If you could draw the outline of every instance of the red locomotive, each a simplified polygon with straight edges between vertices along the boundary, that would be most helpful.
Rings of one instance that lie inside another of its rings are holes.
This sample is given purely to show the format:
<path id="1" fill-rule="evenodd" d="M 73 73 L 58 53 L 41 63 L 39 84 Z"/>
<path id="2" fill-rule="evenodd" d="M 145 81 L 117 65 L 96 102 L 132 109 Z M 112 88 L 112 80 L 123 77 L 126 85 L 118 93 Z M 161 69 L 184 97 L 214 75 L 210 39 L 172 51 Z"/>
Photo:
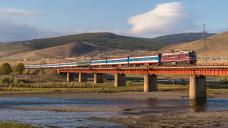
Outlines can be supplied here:
<path id="1" fill-rule="evenodd" d="M 178 51 L 180 52 L 175 52 L 165 53 L 161 54 L 161 59 L 160 63 L 163 65 L 196 65 L 197 59 L 196 52 L 192 51 Z"/>

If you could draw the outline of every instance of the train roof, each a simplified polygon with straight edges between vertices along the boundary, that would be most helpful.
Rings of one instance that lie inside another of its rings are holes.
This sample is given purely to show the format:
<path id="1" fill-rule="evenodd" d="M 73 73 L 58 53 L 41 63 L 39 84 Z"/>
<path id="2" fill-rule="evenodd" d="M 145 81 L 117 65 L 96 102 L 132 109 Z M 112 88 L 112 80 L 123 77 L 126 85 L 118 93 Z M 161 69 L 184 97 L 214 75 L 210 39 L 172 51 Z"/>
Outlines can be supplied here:
<path id="1" fill-rule="evenodd" d="M 112 57 L 107 57 L 107 59 L 122 59 L 130 57 L 139 57 L 152 56 L 157 56 L 160 54 L 143 54 L 145 55 L 132 56 L 124 55 L 126 56 Z M 103 58 L 91 59 L 92 60 L 105 60 L 106 59 L 104 56 Z"/>
<path id="2" fill-rule="evenodd" d="M 187 54 L 191 52 L 194 52 L 192 51 L 179 51 L 177 52 L 172 52 L 166 53 L 162 53 L 162 55 L 172 55 L 183 54 Z"/>

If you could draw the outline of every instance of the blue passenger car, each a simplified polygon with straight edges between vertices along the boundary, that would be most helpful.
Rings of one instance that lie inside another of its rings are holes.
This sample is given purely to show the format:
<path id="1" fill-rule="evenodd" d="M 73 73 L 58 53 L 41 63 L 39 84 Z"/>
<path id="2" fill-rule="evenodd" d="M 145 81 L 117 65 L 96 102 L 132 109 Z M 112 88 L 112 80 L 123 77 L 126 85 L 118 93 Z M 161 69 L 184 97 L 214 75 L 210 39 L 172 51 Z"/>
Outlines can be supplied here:
<path id="1" fill-rule="evenodd" d="M 150 64 L 159 63 L 160 61 L 160 55 L 154 55 L 152 56 L 148 56 L 132 57 L 118 58 L 112 59 L 96 60 L 92 60 L 91 63 L 92 66 L 96 66 L 111 65 L 122 65 L 137 64 Z"/>
<path id="2" fill-rule="evenodd" d="M 155 55 L 151 56 L 147 56 L 135 57 L 130 57 L 129 60 L 129 64 L 150 64 L 159 63 L 160 61 L 160 55 Z"/>
<path id="3" fill-rule="evenodd" d="M 129 62 L 128 58 L 118 58 L 116 59 L 108 59 L 107 61 L 107 65 L 117 65 L 128 64 L 128 60 Z"/>
<path id="4" fill-rule="evenodd" d="M 107 64 L 107 60 L 92 60 L 91 63 L 92 67 L 93 66 L 106 65 Z"/>

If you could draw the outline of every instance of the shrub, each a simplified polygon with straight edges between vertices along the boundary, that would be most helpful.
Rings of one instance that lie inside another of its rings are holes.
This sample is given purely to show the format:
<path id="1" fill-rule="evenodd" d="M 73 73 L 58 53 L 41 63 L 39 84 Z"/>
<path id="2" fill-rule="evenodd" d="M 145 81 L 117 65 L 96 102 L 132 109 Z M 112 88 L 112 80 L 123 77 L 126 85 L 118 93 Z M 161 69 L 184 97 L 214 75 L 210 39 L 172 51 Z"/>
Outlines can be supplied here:
<path id="1" fill-rule="evenodd" d="M 12 69 L 9 63 L 3 63 L 0 68 L 0 74 L 3 75 L 9 75 L 12 71 Z"/>
<path id="2" fill-rule="evenodd" d="M 40 69 L 35 69 L 30 72 L 30 73 L 36 75 L 34 74 L 39 74 L 40 73 Z"/>
<path id="3" fill-rule="evenodd" d="M 18 63 L 16 67 L 16 72 L 19 74 L 23 74 L 23 73 L 25 69 L 25 67 L 23 63 Z"/>
<path id="4" fill-rule="evenodd" d="M 12 79 L 8 77 L 6 77 L 2 79 L 2 83 L 4 84 L 8 84 L 12 83 Z"/>
<path id="5" fill-rule="evenodd" d="M 127 86 L 132 85 L 132 81 L 127 81 L 126 84 Z"/>
<path id="6" fill-rule="evenodd" d="M 228 77 L 224 77 L 220 78 L 221 83 L 227 84 L 228 82 Z"/>

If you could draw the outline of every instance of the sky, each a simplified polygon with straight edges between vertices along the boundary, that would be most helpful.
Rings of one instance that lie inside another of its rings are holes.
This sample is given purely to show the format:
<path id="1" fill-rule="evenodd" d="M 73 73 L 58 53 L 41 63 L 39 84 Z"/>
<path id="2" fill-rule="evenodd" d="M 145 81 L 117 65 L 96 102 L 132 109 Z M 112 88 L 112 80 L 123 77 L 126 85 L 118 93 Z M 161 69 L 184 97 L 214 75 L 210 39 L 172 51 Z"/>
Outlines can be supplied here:
<path id="1" fill-rule="evenodd" d="M 222 32 L 228 30 L 228 15 L 225 13 L 228 12 L 228 0 L 170 0 L 0 0 L 0 42 L 6 42 L 50 37 L 74 34 L 92 32 L 110 32 L 122 35 L 142 37 L 152 38 L 157 36 L 180 33 L 191 32 L 201 32 L 203 29 L 203 24 L 206 24 L 206 32 Z"/>

